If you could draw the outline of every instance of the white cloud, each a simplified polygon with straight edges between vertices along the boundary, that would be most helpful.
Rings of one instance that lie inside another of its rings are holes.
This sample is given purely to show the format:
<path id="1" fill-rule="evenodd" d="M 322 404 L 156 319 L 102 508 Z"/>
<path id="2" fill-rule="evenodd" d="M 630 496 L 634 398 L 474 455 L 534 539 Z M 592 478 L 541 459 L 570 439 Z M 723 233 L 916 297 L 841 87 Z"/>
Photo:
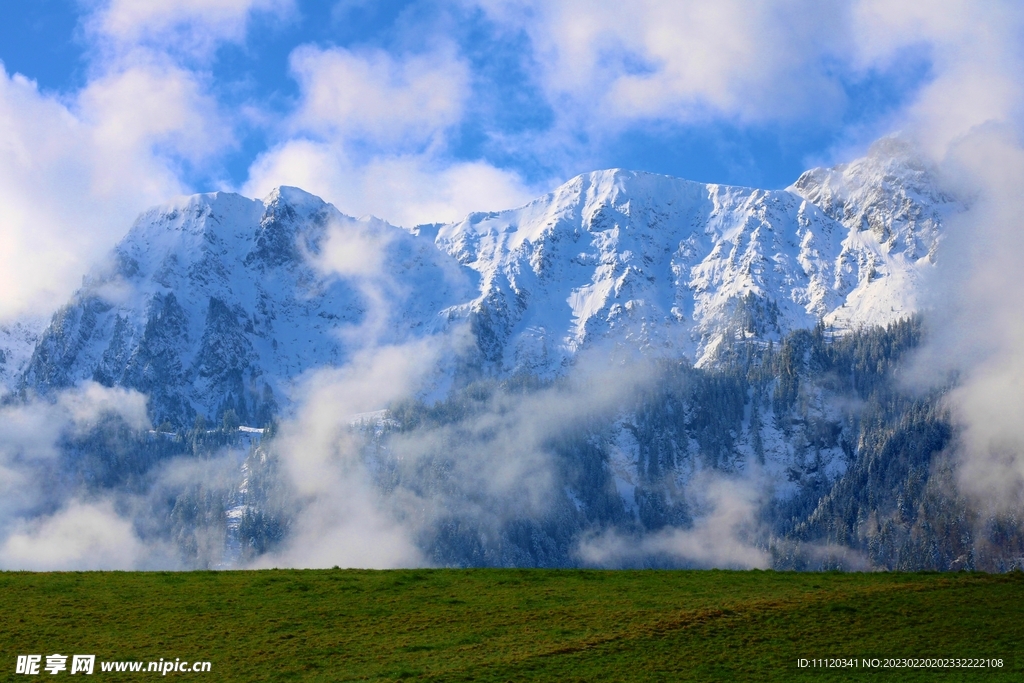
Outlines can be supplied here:
<path id="1" fill-rule="evenodd" d="M 0 463 L 7 461 L 26 461 L 48 460 L 57 456 L 55 443 L 66 423 L 60 410 L 44 401 L 19 405 L 11 405 L 0 410 Z"/>
<path id="2" fill-rule="evenodd" d="M 937 157 L 943 156 L 948 146 L 977 126 L 986 122 L 1019 120 L 1024 102 L 1019 76 L 1024 67 L 1024 45 L 1020 40 L 1024 24 L 1024 7 L 1014 2 L 975 3 L 968 0 L 944 0 L 940 2 L 885 2 L 881 0 L 861 0 L 855 3 L 851 27 L 856 43 L 855 64 L 862 69 L 880 69 L 897 68 L 905 49 L 916 46 L 928 49 L 932 64 L 932 77 L 901 114 L 900 124 L 915 131 L 923 144 Z"/>
<path id="3" fill-rule="evenodd" d="M 56 442 L 62 433 L 70 429 L 77 431 L 88 430 L 103 418 L 119 416 L 131 429 L 144 429 L 150 426 L 146 411 L 147 397 L 134 390 L 105 387 L 95 382 L 87 381 L 78 386 L 62 391 L 53 400 L 39 399 L 0 408 L 0 463 L 25 462 L 48 460 L 57 456 Z"/>
<path id="4" fill-rule="evenodd" d="M 0 409 L 0 567 L 7 569 L 52 570 L 89 569 L 133 569 L 148 556 L 128 520 L 115 513 L 111 501 L 66 501 L 72 493 L 69 479 L 61 475 L 58 444 L 63 435 L 89 430 L 101 417 L 120 416 L 130 428 L 143 429 L 150 425 L 145 413 L 146 397 L 134 391 L 108 388 L 87 381 L 81 386 L 63 391 L 51 401 L 40 399 Z"/>
<path id="5" fill-rule="evenodd" d="M 959 432 L 956 450 L 961 463 L 958 472 L 961 489 L 975 500 L 983 510 L 1016 511 L 1024 499 L 1024 317 L 1024 286 L 1021 278 L 1024 237 L 1020 218 L 1024 213 L 1024 148 L 1013 131 L 1004 126 L 992 125 L 978 129 L 957 141 L 944 163 L 948 176 L 959 183 L 958 191 L 973 198 L 969 209 L 949 220 L 935 279 L 928 342 L 915 361 L 915 379 L 945 383 L 952 372 L 958 376 L 957 386 L 948 397 Z"/>
<path id="6" fill-rule="evenodd" d="M 352 159 L 340 143 L 295 139 L 284 143 L 259 157 L 250 169 L 250 177 L 241 192 L 250 196 L 263 196 L 278 185 L 298 186 L 334 204 L 344 213 L 355 216 L 374 215 L 397 225 L 412 226 L 423 223 L 459 220 L 472 211 L 501 209 L 520 205 L 540 194 L 539 188 L 529 186 L 513 171 L 501 169 L 482 161 L 454 161 L 426 153 L 381 155 L 360 162 Z"/>
<path id="7" fill-rule="evenodd" d="M 924 146 L 940 156 L 945 145 L 977 124 L 1020 114 L 1020 31 L 1022 10 L 1005 1 L 980 6 L 966 1 L 887 3 L 874 0 L 843 0 L 790 2 L 735 0 L 713 3 L 644 0 L 626 5 L 605 0 L 550 3 L 533 0 L 462 0 L 481 9 L 502 28 L 529 36 L 535 77 L 556 117 L 549 130 L 510 137 L 492 130 L 493 139 L 553 167 L 574 168 L 605 141 L 628 128 L 657 121 L 681 125 L 723 120 L 750 126 L 808 120 L 837 126 L 848 103 L 847 82 L 901 72 L 908 49 L 929 54 L 933 72 L 901 110 L 859 125 L 880 135 L 886 126 L 915 129 Z M 479 161 L 454 161 L 446 149 L 452 131 L 469 116 L 469 98 L 482 96 L 469 65 L 448 42 L 434 41 L 432 50 L 415 54 L 305 46 L 292 52 L 291 68 L 301 87 L 300 101 L 284 127 L 284 137 L 252 164 L 244 192 L 261 195 L 277 184 L 296 184 L 325 197 L 350 214 L 376 214 L 398 224 L 457 219 L 469 211 L 510 207 L 550 188 L 525 184 L 514 171 Z"/>
<path id="8" fill-rule="evenodd" d="M 244 39 L 249 21 L 253 13 L 262 12 L 285 18 L 295 11 L 295 0 L 102 0 L 92 3 L 92 12 L 87 22 L 88 28 L 96 39 L 99 49 L 116 55 L 121 50 L 139 45 L 147 45 L 188 55 L 208 58 L 219 44 L 224 41 L 239 42 Z"/>
<path id="9" fill-rule="evenodd" d="M 95 145 L 113 158 L 106 160 L 120 166 L 156 161 L 151 154 L 165 154 L 173 161 L 178 159 L 197 164 L 229 148 L 233 141 L 232 131 L 213 98 L 206 94 L 206 86 L 195 74 L 160 60 L 152 60 L 93 80 L 78 94 L 75 109 L 84 123 L 88 126 Z"/>
<path id="10" fill-rule="evenodd" d="M 442 349 L 435 339 L 427 339 L 400 346 L 385 346 L 361 352 L 345 368 L 320 370 L 306 379 L 301 405 L 294 419 L 284 422 L 272 448 L 280 455 L 284 473 L 296 493 L 299 507 L 285 549 L 260 560 L 260 566 L 328 567 L 332 566 L 386 568 L 420 565 L 424 563 L 409 526 L 401 524 L 387 507 L 363 460 L 362 439 L 351 427 L 352 416 L 384 407 L 390 402 L 413 395 L 432 371 Z"/>
<path id="11" fill-rule="evenodd" d="M 550 137 L 541 139 L 537 154 L 563 144 L 583 129 L 591 142 L 655 120 L 680 125 L 723 120 L 749 126 L 798 121 L 837 126 L 848 104 L 847 83 L 904 72 L 908 54 L 926 55 L 932 70 L 897 112 L 877 112 L 879 120 L 857 122 L 881 135 L 900 127 L 914 129 L 937 158 L 949 143 L 984 121 L 1019 119 L 1021 112 L 1022 35 L 1024 8 L 1017 2 L 999 1 L 980 4 L 969 0 L 890 2 L 883 0 L 846 0 L 783 2 L 776 0 L 730 0 L 714 3 L 671 0 L 642 0 L 624 5 L 607 0 L 549 3 L 536 0 L 464 0 L 483 9 L 501 27 L 530 36 L 537 79 L 558 118 Z"/>
<path id="12" fill-rule="evenodd" d="M 1024 377 L 1024 329 L 1019 312 L 1024 308 L 1020 256 L 1024 249 L 1019 218 L 1024 210 L 1024 149 L 1020 138 L 1024 100 L 1020 75 L 1024 70 L 1024 6 L 1010 2 L 973 3 L 966 0 L 894 3 L 866 0 L 857 3 L 853 26 L 858 38 L 860 66 L 883 68 L 901 59 L 901 49 L 923 44 L 931 54 L 933 77 L 900 115 L 900 121 L 936 159 L 940 160 L 949 188 L 969 201 L 969 209 L 949 220 L 933 286 L 929 338 L 914 367 L 916 380 L 947 382 L 952 371 L 960 377 L 957 388 L 948 397 L 958 427 L 959 485 L 983 510 L 1010 511 L 1018 509 L 1024 494 L 1024 395 L 1020 388 Z"/>
<path id="13" fill-rule="evenodd" d="M 242 193 L 260 197 L 279 184 L 295 185 L 317 194 L 352 216 L 371 214 L 399 225 L 458 220 L 473 210 L 490 210 L 519 205 L 537 194 L 513 171 L 500 169 L 482 161 L 456 161 L 447 156 L 446 144 L 452 128 L 463 119 L 465 102 L 470 93 L 470 69 L 447 44 L 428 52 L 397 57 L 379 50 L 320 49 L 306 45 L 293 51 L 291 66 L 301 88 L 301 99 L 284 126 L 286 138 L 254 161 Z"/>
<path id="14" fill-rule="evenodd" d="M 932 55 L 941 64 L 973 57 L 985 61 L 995 52 L 1002 51 L 1020 19 L 1020 10 L 1012 3 L 996 1 L 980 5 L 969 0 L 921 0 L 893 3 L 882 0 L 857 0 L 850 4 L 852 11 L 851 19 L 857 47 L 857 56 L 862 67 L 869 67 L 881 62 L 898 59 L 902 48 L 909 45 L 928 44 L 938 48 Z M 948 53 L 940 48 L 967 44 L 980 52 L 973 56 L 960 53 Z"/>
<path id="15" fill-rule="evenodd" d="M 115 387 L 106 387 L 95 382 L 87 381 L 74 389 L 63 392 L 58 399 L 58 405 L 66 411 L 77 429 L 81 430 L 93 427 L 99 420 L 111 416 L 117 416 L 124 420 L 125 424 L 132 429 L 139 430 L 151 427 L 147 414 L 147 396 L 134 390 Z"/>
<path id="16" fill-rule="evenodd" d="M 462 416 L 438 423 L 428 418 L 391 434 L 371 462 L 391 479 L 387 499 L 395 519 L 401 519 L 410 537 L 427 543 L 454 522 L 462 534 L 475 539 L 491 559 L 507 562 L 516 551 L 502 547 L 511 526 L 530 521 L 543 524 L 558 517 L 559 505 L 570 505 L 561 488 L 565 453 L 558 454 L 566 434 L 593 425 L 613 422 L 618 411 L 631 404 L 639 390 L 654 378 L 653 368 L 642 362 L 624 364 L 599 350 L 584 356 L 563 381 L 536 391 L 520 392 L 497 386 L 477 386 L 477 395 L 463 394 L 452 407 L 439 409 L 438 415 L 453 410 Z"/>
<path id="17" fill-rule="evenodd" d="M 131 522 L 118 515 L 109 502 L 91 503 L 73 501 L 64 508 L 52 515 L 23 523 L 19 529 L 7 537 L 0 549 L 0 567 L 9 570 L 51 571 L 58 570 L 137 570 L 148 552 L 135 533 Z"/>
<path id="18" fill-rule="evenodd" d="M 172 2 L 141 0 L 114 0 L 86 3 L 85 34 L 89 47 L 88 82 L 79 90 L 58 95 L 42 93 L 32 80 L 0 70 L 0 292 L 0 322 L 30 312 L 43 315 L 67 300 L 81 278 L 121 237 L 141 210 L 191 190 L 182 179 L 188 173 L 214 167 L 235 141 L 232 117 L 221 110 L 211 91 L 210 77 L 182 65 L 182 61 L 210 58 L 217 44 L 243 40 L 249 20 L 259 11 L 285 17 L 295 9 L 292 0 L 213 0 Z"/>
<path id="19" fill-rule="evenodd" d="M 92 82 L 69 101 L 41 93 L 35 83 L 20 76 L 0 72 L 0 270 L 0 321 L 23 313 L 51 311 L 67 300 L 84 275 L 126 231 L 139 211 L 185 190 L 176 173 L 179 163 L 202 164 L 231 144 L 230 131 L 217 114 L 216 107 L 191 73 L 168 65 L 142 64 L 126 71 L 109 74 Z"/>
<path id="20" fill-rule="evenodd" d="M 589 126 L 606 127 L 629 120 L 657 118 L 686 122 L 723 116 L 749 123 L 806 116 L 809 109 L 836 112 L 845 99 L 823 58 L 840 57 L 849 47 L 843 29 L 844 3 L 804 0 L 794 3 L 741 0 L 725 0 L 717 3 L 646 0 L 626 4 L 605 0 L 550 3 L 533 0 L 480 0 L 479 5 L 501 24 L 526 31 L 531 38 L 541 72 L 539 78 L 551 101 L 571 118 L 585 120 Z"/>
<path id="21" fill-rule="evenodd" d="M 636 566 L 652 560 L 698 567 L 741 568 L 766 568 L 771 564 L 767 553 L 752 542 L 760 500 L 757 489 L 750 481 L 728 478 L 723 475 L 706 472 L 692 480 L 687 494 L 700 514 L 689 529 L 667 528 L 640 536 L 627 536 L 613 529 L 581 540 L 577 552 L 584 564 L 607 567 Z"/>
<path id="22" fill-rule="evenodd" d="M 417 148 L 444 134 L 446 129 L 459 121 L 468 92 L 469 67 L 456 57 L 451 47 L 427 53 L 397 58 L 381 50 L 352 51 L 341 48 L 323 50 L 312 46 L 301 46 L 293 52 L 290 59 L 292 69 L 302 89 L 302 100 L 292 118 L 291 126 L 302 133 L 315 133 L 342 140 L 347 144 L 399 146 L 410 145 Z"/>
<path id="23" fill-rule="evenodd" d="M 258 560 L 260 566 L 300 566 L 396 567 L 429 564 L 418 547 L 446 520 L 457 519 L 466 533 L 478 533 L 485 544 L 500 538 L 510 520 L 545 519 L 558 497 L 558 464 L 554 444 L 567 428 L 607 420 L 653 377 L 652 368 L 642 363 L 621 364 L 598 352 L 582 359 L 567 382 L 524 395 L 497 389 L 462 419 L 443 425 L 426 424 L 391 434 L 379 453 L 368 447 L 366 430 L 351 427 L 356 416 L 412 397 L 429 388 L 438 364 L 451 359 L 462 341 L 457 334 L 395 346 L 382 346 L 361 352 L 348 367 L 317 372 L 308 379 L 297 415 L 283 425 L 271 448 L 280 458 L 296 508 L 288 540 L 280 551 Z M 383 471 L 395 474 L 394 485 L 383 490 L 373 474 Z M 717 519 L 726 514 L 720 506 Z"/>
<path id="24" fill-rule="evenodd" d="M 403 201 L 398 206 L 399 224 L 406 225 L 427 222 L 457 221 L 473 211 L 497 210 L 519 206 L 533 199 L 551 187 L 527 185 L 515 171 L 498 168 L 484 161 L 455 162 L 446 164 L 423 157 L 407 156 L 376 160 L 364 168 L 363 196 L 371 199 L 377 207 L 396 206 L 395 198 L 402 197 Z"/>

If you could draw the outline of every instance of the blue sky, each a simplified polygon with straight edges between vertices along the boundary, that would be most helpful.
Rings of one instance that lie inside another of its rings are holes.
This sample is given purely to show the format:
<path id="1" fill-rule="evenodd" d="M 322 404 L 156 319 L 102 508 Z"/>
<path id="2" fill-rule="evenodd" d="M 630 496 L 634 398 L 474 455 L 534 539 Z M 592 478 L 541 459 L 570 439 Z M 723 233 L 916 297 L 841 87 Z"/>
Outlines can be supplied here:
<path id="1" fill-rule="evenodd" d="M 746 120 L 715 111 L 682 122 L 669 115 L 634 120 L 603 136 L 585 130 L 572 144 L 584 150 L 578 159 L 547 159 L 541 150 L 522 151 L 494 142 L 496 136 L 544 136 L 555 124 L 557 104 L 546 99 L 534 63 L 543 59 L 526 33 L 505 28 L 477 7 L 405 0 L 374 2 L 300 1 L 277 10 L 251 11 L 243 37 L 219 43 L 209 57 L 182 60 L 201 74 L 224 110 L 258 103 L 269 117 L 286 118 L 302 95 L 289 66 L 289 55 L 300 45 L 356 50 L 379 49 L 395 54 L 432 50 L 431 42 L 444 39 L 471 70 L 472 102 L 447 137 L 445 153 L 458 160 L 481 160 L 514 171 L 531 183 L 563 180 L 573 174 L 606 167 L 627 167 L 704 181 L 781 188 L 812 164 L 833 161 L 838 149 L 861 147 L 869 141 L 863 135 L 885 132 L 889 116 L 910 101 L 931 76 L 927 55 L 910 51 L 901 67 L 854 72 L 837 63 L 832 68 L 842 104 L 828 103 L 828 112 L 812 108 L 778 120 Z M 43 0 L 14 4 L 0 28 L 0 57 L 9 73 L 16 72 L 35 80 L 43 91 L 67 97 L 86 85 L 94 68 L 97 46 L 85 27 L 96 6 L 70 0 Z M 235 127 L 236 142 L 211 166 L 187 170 L 183 180 L 200 192 L 227 184 L 242 187 L 254 160 L 273 143 L 274 133 L 266 127 L 242 122 Z"/>
<path id="2" fill-rule="evenodd" d="M 67 294 L 82 272 L 104 254 L 141 209 L 182 193 L 228 189 L 259 197 L 278 184 L 298 185 L 333 202 L 346 214 L 375 214 L 400 225 L 458 219 L 469 211 L 508 208 L 549 190 L 578 173 L 612 167 L 646 170 L 703 181 L 782 189 L 808 167 L 853 159 L 878 137 L 901 129 L 939 159 L 953 140 L 980 124 L 1019 120 L 1022 11 L 1015 2 L 836 0 L 639 0 L 628 5 L 608 0 L 36 0 L 8 3 L 0 30 L 0 112 L 6 144 L 0 146 L 0 285 L 10 294 L 0 302 L 0 316 Z M 28 252 L 45 255 L 52 275 L 41 274 Z"/>

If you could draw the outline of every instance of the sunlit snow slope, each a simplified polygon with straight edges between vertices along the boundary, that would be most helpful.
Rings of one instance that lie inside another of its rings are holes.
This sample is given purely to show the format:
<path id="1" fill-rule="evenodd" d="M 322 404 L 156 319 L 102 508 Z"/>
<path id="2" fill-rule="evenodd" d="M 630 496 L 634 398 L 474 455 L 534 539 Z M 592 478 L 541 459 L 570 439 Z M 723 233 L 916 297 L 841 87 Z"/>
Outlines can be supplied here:
<path id="1" fill-rule="evenodd" d="M 353 352 L 368 344 L 400 341 L 412 334 L 423 333 L 440 310 L 469 295 L 469 287 L 430 242 L 376 219 L 353 220 L 316 197 L 297 189 L 281 187 L 261 202 L 225 192 L 187 197 L 144 213 L 113 253 L 110 266 L 91 276 L 69 304 L 56 313 L 35 349 L 20 384 L 40 392 L 69 386 L 86 379 L 138 389 L 148 395 L 154 419 L 188 424 L 198 413 L 214 418 L 230 407 L 244 422 L 262 424 L 287 401 L 292 381 L 313 368 L 344 364 Z M 355 243 L 373 253 L 350 258 L 342 247 Z M 401 272 L 401 281 L 382 275 Z"/>
<path id="2" fill-rule="evenodd" d="M 546 196 L 516 210 L 470 215 L 466 220 L 439 228 L 438 246 L 481 275 L 479 297 L 456 308 L 471 315 L 483 354 L 502 370 L 550 371 L 566 364 L 582 346 L 611 339 L 633 348 L 686 355 L 699 364 L 712 362 L 721 343 L 731 339 L 777 340 L 791 329 L 812 327 L 820 320 L 841 329 L 886 324 L 918 310 L 924 273 L 933 266 L 943 218 L 961 206 L 937 190 L 933 175 L 898 140 L 886 139 L 876 145 L 868 157 L 850 165 L 809 171 L 788 191 L 770 191 L 698 183 L 646 173 L 612 170 L 580 175 Z"/>
<path id="3" fill-rule="evenodd" d="M 830 169 L 808 170 L 790 189 L 773 191 L 699 183 L 646 173 L 610 169 L 579 176 L 518 210 L 473 214 L 458 223 L 401 229 L 375 219 L 352 219 L 302 190 L 281 187 L 261 202 L 224 192 L 183 198 L 144 213 L 113 252 L 109 266 L 92 275 L 37 339 L 31 325 L 0 330 L 5 359 L 0 376 L 6 387 L 43 393 L 88 380 L 139 389 L 149 396 L 153 419 L 185 424 L 199 414 L 215 419 L 229 407 L 244 421 L 259 423 L 287 404 L 293 381 L 314 368 L 343 364 L 360 348 L 468 326 L 472 342 L 460 367 L 487 374 L 527 372 L 550 376 L 563 370 L 582 349 L 602 343 L 629 352 L 683 356 L 700 365 L 713 364 L 723 345 L 742 340 L 766 342 L 822 321 L 841 329 L 884 324 L 914 312 L 922 303 L 923 276 L 934 266 L 944 218 L 963 207 L 939 189 L 934 173 L 898 138 L 879 141 L 864 159 Z"/>

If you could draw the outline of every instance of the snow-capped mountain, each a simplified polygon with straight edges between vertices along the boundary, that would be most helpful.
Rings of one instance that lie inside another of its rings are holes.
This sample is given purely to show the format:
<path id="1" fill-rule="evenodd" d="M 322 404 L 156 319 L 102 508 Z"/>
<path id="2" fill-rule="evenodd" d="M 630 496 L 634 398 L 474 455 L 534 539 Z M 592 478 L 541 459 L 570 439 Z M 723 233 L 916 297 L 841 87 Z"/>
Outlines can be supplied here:
<path id="1" fill-rule="evenodd" d="M 813 327 L 820 319 L 841 329 L 885 324 L 917 310 L 923 273 L 933 265 L 944 217 L 961 205 L 938 190 L 932 171 L 895 138 L 878 142 L 866 158 L 847 165 L 808 171 L 788 190 L 772 191 L 699 183 L 647 173 L 613 170 L 583 174 L 522 208 L 471 215 L 459 223 L 402 229 L 375 219 L 351 219 L 317 198 L 294 188 L 279 188 L 261 202 L 225 192 L 183 198 L 145 212 L 114 251 L 109 266 L 90 276 L 71 302 L 55 314 L 26 363 L 26 350 L 10 343 L 19 388 L 43 393 L 88 379 L 137 389 L 149 395 L 152 417 L 182 425 L 199 413 L 214 419 L 230 407 L 244 420 L 259 423 L 287 402 L 290 383 L 308 369 L 341 364 L 360 346 L 437 332 L 467 321 L 478 347 L 472 362 L 486 374 L 525 372 L 551 376 L 569 365 L 581 348 L 607 342 L 650 354 L 685 356 L 698 365 L 712 364 L 723 341 L 778 340 L 790 330 Z"/>
<path id="2" fill-rule="evenodd" d="M 942 255 L 943 223 L 966 205 L 941 189 L 938 174 L 899 139 L 884 139 L 853 163 L 806 172 L 786 191 L 731 187 L 624 170 L 588 172 L 518 209 L 471 215 L 461 222 L 401 228 L 373 218 L 354 219 L 300 189 L 281 187 L 260 201 L 225 192 L 184 197 L 146 211 L 72 299 L 47 322 L 25 320 L 0 328 L 0 401 L 40 406 L 57 391 L 91 381 L 145 393 L 155 430 L 127 429 L 119 418 L 65 431 L 60 446 L 66 481 L 91 494 L 130 491 L 153 510 L 147 533 L 178 548 L 183 566 L 231 566 L 286 547 L 306 508 L 338 521 L 333 498 L 354 482 L 329 479 L 322 506 L 312 504 L 281 469 L 306 449 L 289 440 L 294 390 L 312 370 L 345 364 L 362 350 L 420 339 L 451 340 L 435 392 L 372 412 L 324 418 L 352 430 L 359 505 L 392 506 L 428 562 L 436 565 L 579 566 L 635 542 L 641 566 L 734 566 L 717 548 L 729 534 L 754 547 L 744 523 L 756 528 L 758 561 L 775 567 L 1004 568 L 1020 566 L 1018 546 L 966 527 L 972 515 L 932 457 L 955 446 L 942 394 L 905 396 L 895 375 L 923 337 L 922 320 L 902 320 L 922 307 L 927 276 Z M 635 365 L 575 363 L 594 347 L 653 360 Z M 212 482 L 208 468 L 178 479 L 178 458 L 220 466 Z M 712 553 L 704 559 L 670 553 L 673 537 Z M 714 502 L 714 481 L 740 486 L 727 504 Z M 279 414 L 287 419 L 280 440 L 257 429 Z"/>
<path id="3" fill-rule="evenodd" d="M 353 220 L 319 199 L 295 188 L 281 187 L 261 202 L 225 192 L 183 198 L 144 213 L 113 252 L 111 264 L 91 276 L 69 304 L 57 312 L 39 341 L 21 379 L 21 386 L 40 392 L 67 387 L 87 379 L 137 389 L 148 395 L 154 420 L 188 425 L 197 414 L 214 418 L 230 407 L 244 422 L 264 423 L 287 398 L 290 380 L 315 367 L 343 364 L 351 351 L 365 343 L 400 339 L 436 316 L 436 312 L 466 296 L 441 254 L 428 242 L 376 219 Z M 337 243 L 355 241 L 368 244 L 380 261 L 369 271 L 366 262 L 333 264 L 331 251 Z M 388 312 L 399 322 L 382 330 L 373 299 L 386 298 Z M 402 291 L 378 277 L 378 271 L 402 271 Z"/>
<path id="4" fill-rule="evenodd" d="M 775 339 L 790 329 L 810 326 L 842 304 L 849 289 L 834 270 L 847 231 L 814 205 L 789 192 L 708 185 L 651 174 L 612 170 L 582 175 L 523 208 L 492 214 L 475 214 L 458 224 L 444 226 L 438 233 L 438 246 L 481 275 L 479 298 L 462 306 L 474 312 L 483 352 L 504 370 L 545 370 L 567 364 L 579 349 L 598 340 L 611 338 L 642 349 L 665 350 L 705 363 L 727 333 Z"/>
<path id="5" fill-rule="evenodd" d="M 965 209 L 964 203 L 940 188 L 936 171 L 920 158 L 909 144 L 898 137 L 886 137 L 875 143 L 864 158 L 828 169 L 818 168 L 805 172 L 788 190 L 815 204 L 828 216 L 842 223 L 847 234 L 836 260 L 837 272 L 843 276 L 843 288 L 848 291 L 842 306 L 830 312 L 824 321 L 839 328 L 885 323 L 919 309 L 923 276 L 935 262 L 944 220 L 950 215 Z"/>
<path id="6" fill-rule="evenodd" d="M 865 159 L 831 169 L 808 170 L 788 191 L 771 191 L 698 183 L 647 173 L 612 170 L 577 176 L 555 191 L 517 210 L 472 215 L 460 223 L 442 226 L 437 232 L 437 246 L 480 274 L 480 295 L 455 310 L 471 314 L 483 354 L 503 370 L 551 371 L 567 364 L 581 347 L 605 338 L 653 352 L 685 355 L 700 365 L 713 361 L 717 347 L 728 338 L 778 339 L 790 330 L 812 327 L 820 320 L 841 330 L 886 324 L 918 310 L 923 273 L 933 266 L 943 218 L 962 205 L 938 190 L 936 178 L 905 143 L 887 137 L 874 146 Z"/>

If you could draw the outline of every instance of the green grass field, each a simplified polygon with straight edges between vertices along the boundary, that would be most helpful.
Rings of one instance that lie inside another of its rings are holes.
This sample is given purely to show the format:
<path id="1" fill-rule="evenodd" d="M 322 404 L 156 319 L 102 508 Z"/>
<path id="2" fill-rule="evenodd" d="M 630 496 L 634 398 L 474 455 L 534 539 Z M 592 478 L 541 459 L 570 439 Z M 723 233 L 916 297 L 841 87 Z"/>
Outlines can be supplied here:
<path id="1" fill-rule="evenodd" d="M 169 673 L 166 677 L 223 681 L 379 681 L 396 679 L 442 681 L 570 681 L 803 680 L 996 681 L 1024 679 L 1024 575 L 802 573 L 703 571 L 394 570 L 259 571 L 171 573 L 0 573 L 0 644 L 3 659 L 1 680 L 57 680 L 70 674 L 15 675 L 16 655 L 55 653 L 97 655 L 94 680 L 135 680 L 160 677 L 157 673 L 103 673 L 98 663 L 107 660 L 210 660 L 211 673 Z M 861 658 L 1003 658 L 1003 668 L 942 670 L 797 668 L 797 660 Z"/>

